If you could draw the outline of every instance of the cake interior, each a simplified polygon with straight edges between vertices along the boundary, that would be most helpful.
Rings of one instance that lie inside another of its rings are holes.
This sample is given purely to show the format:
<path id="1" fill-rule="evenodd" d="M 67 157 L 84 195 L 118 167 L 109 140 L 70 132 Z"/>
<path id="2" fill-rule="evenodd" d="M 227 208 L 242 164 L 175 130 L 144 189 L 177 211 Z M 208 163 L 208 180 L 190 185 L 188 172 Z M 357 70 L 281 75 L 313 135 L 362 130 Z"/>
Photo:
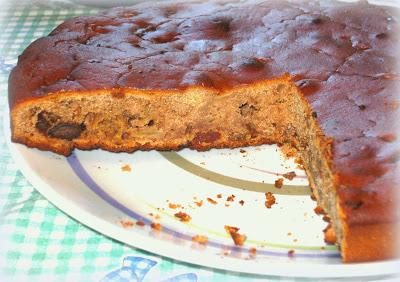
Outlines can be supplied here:
<path id="1" fill-rule="evenodd" d="M 30 146 L 53 151 L 66 155 L 74 148 L 87 149 L 100 148 L 112 151 L 132 151 L 140 149 L 174 150 L 185 147 L 203 150 L 212 148 L 237 147 L 265 144 L 288 144 L 295 148 L 304 165 L 311 187 L 319 205 L 330 215 L 339 244 L 342 239 L 342 229 L 336 205 L 336 197 L 328 158 L 330 147 L 316 121 L 316 116 L 297 87 L 288 79 L 276 79 L 218 92 L 210 89 L 198 87 L 183 90 L 159 91 L 126 89 L 102 90 L 90 92 L 78 92 L 50 95 L 32 102 L 28 101 L 20 104 L 13 111 L 13 140 Z"/>

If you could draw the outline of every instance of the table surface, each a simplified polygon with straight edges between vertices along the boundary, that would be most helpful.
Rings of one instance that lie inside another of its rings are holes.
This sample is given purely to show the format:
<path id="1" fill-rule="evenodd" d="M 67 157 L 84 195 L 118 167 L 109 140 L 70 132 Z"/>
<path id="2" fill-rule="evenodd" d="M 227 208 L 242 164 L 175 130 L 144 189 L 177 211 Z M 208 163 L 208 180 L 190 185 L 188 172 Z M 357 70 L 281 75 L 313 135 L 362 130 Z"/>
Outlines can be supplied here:
<path id="1" fill-rule="evenodd" d="M 49 33 L 53 28 L 66 19 L 78 15 L 97 14 L 101 8 L 79 6 L 63 2 L 27 1 L 12 1 L 17 3 L 0 8 L 0 281 L 42 281 L 46 279 L 50 281 L 244 281 L 304 281 L 308 279 L 294 279 L 274 277 L 259 277 L 199 267 L 157 256 L 123 244 L 102 235 L 82 225 L 56 208 L 34 189 L 21 173 L 11 157 L 7 146 L 3 128 L 3 116 L 7 107 L 7 83 L 8 75 L 18 55 L 34 40 Z"/>

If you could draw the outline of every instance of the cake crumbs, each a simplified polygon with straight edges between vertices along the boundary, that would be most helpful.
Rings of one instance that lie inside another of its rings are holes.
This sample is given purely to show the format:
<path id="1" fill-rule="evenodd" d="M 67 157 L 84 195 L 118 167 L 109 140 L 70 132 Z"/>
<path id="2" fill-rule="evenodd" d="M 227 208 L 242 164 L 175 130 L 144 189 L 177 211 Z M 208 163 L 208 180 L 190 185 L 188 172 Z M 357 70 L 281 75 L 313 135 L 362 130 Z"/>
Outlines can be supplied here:
<path id="1" fill-rule="evenodd" d="M 296 157 L 297 151 L 294 147 L 288 144 L 284 144 L 280 146 L 279 145 L 280 150 L 286 159 L 287 159 L 291 158 Z"/>
<path id="2" fill-rule="evenodd" d="M 324 215 L 325 213 L 322 207 L 318 206 L 317 205 L 314 209 L 315 214 L 320 215 Z"/>
<path id="3" fill-rule="evenodd" d="M 207 198 L 207 201 L 212 204 L 215 205 L 217 204 L 217 201 L 216 201 L 211 198 Z"/>
<path id="4" fill-rule="evenodd" d="M 203 200 L 199 200 L 201 201 L 195 201 L 194 203 L 199 207 L 201 207 L 203 204 Z"/>
<path id="5" fill-rule="evenodd" d="M 162 230 L 162 227 L 160 223 L 151 223 L 151 225 L 150 225 L 153 230 L 160 231 Z"/>
<path id="6" fill-rule="evenodd" d="M 233 202 L 236 196 L 232 194 L 233 195 L 228 196 L 226 200 L 226 201 Z"/>
<path id="7" fill-rule="evenodd" d="M 189 222 L 191 220 L 191 216 L 183 212 L 179 212 L 173 215 L 178 218 L 179 218 L 180 221 L 185 222 Z"/>
<path id="8" fill-rule="evenodd" d="M 129 164 L 125 164 L 125 165 L 121 167 L 121 170 L 125 172 L 130 172 L 132 170 Z"/>
<path id="9" fill-rule="evenodd" d="M 149 216 L 156 218 L 154 219 L 159 219 L 160 217 L 161 216 L 157 214 L 149 213 Z"/>
<path id="10" fill-rule="evenodd" d="M 337 240 L 337 238 L 334 230 L 331 223 L 329 223 L 327 227 L 323 230 L 324 234 L 324 241 L 328 244 L 335 244 Z"/>
<path id="11" fill-rule="evenodd" d="M 266 192 L 265 195 L 266 198 L 265 205 L 267 208 L 271 208 L 276 202 L 276 200 L 274 196 L 271 192 Z"/>
<path id="12" fill-rule="evenodd" d="M 240 200 L 239 203 L 242 207 L 243 206 L 245 202 L 243 201 L 245 200 Z"/>
<path id="13" fill-rule="evenodd" d="M 257 249 L 253 247 L 248 250 L 249 256 L 251 258 L 255 258 L 257 254 Z"/>
<path id="14" fill-rule="evenodd" d="M 182 205 L 178 204 L 169 203 L 168 206 L 170 209 L 176 209 L 182 207 L 180 206 Z"/>
<path id="15" fill-rule="evenodd" d="M 277 178 L 279 179 L 275 180 L 274 186 L 277 188 L 281 188 L 283 185 L 283 183 L 284 179 L 282 178 Z"/>
<path id="16" fill-rule="evenodd" d="M 205 165 L 205 162 L 200 162 L 201 165 Z"/>
<path id="17" fill-rule="evenodd" d="M 326 222 L 330 223 L 331 222 L 331 218 L 327 215 L 325 214 L 322 219 Z"/>
<path id="18" fill-rule="evenodd" d="M 243 149 L 240 149 L 240 153 L 246 153 L 247 151 Z"/>
<path id="19" fill-rule="evenodd" d="M 225 225 L 224 227 L 227 232 L 229 233 L 233 232 L 237 233 L 240 229 L 237 227 Z"/>
<path id="20" fill-rule="evenodd" d="M 289 232 L 288 231 L 287 236 L 291 236 L 292 234 L 293 233 Z"/>
<path id="21" fill-rule="evenodd" d="M 222 194 L 218 194 L 217 197 L 218 198 L 222 198 Z"/>
<path id="22" fill-rule="evenodd" d="M 142 221 L 136 221 L 136 225 L 141 227 L 145 226 L 145 223 Z"/>
<path id="23" fill-rule="evenodd" d="M 196 235 L 192 237 L 192 241 L 202 245 L 206 245 L 208 242 L 208 237 L 207 237 L 203 235 Z"/>
<path id="24" fill-rule="evenodd" d="M 283 177 L 291 181 L 292 180 L 297 176 L 295 172 L 296 171 L 291 171 L 289 172 L 288 172 L 282 175 Z"/>
<path id="25" fill-rule="evenodd" d="M 303 162 L 301 158 L 297 157 L 298 158 L 295 158 L 294 162 L 299 165 L 303 166 L 304 163 Z"/>
<path id="26" fill-rule="evenodd" d="M 296 251 L 292 249 L 288 251 L 288 256 L 290 257 L 294 257 L 295 252 Z"/>
<path id="27" fill-rule="evenodd" d="M 243 245 L 247 238 L 246 235 L 238 233 L 239 229 L 239 228 L 231 226 L 225 225 L 224 227 L 226 231 L 231 237 L 234 242 L 235 245 L 238 246 L 243 246 Z"/>
<path id="28" fill-rule="evenodd" d="M 120 223 L 124 229 L 125 227 L 126 229 L 131 228 L 135 225 L 134 222 L 133 222 L 129 220 L 121 220 Z"/>

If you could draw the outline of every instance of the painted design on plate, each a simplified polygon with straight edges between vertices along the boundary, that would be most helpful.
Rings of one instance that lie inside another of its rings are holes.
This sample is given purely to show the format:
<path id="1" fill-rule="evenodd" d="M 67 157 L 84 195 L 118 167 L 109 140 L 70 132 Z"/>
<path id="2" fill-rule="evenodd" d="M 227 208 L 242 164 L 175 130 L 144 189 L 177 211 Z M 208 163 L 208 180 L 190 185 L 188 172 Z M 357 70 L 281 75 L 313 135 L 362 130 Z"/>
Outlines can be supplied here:
<path id="1" fill-rule="evenodd" d="M 193 233 L 193 229 L 204 231 L 209 238 L 207 246 L 219 249 L 223 252 L 241 254 L 246 253 L 250 253 L 252 248 L 257 247 L 257 255 L 275 257 L 288 257 L 288 250 L 296 249 L 295 257 L 312 258 L 332 258 L 336 259 L 340 256 L 335 246 L 317 246 L 297 245 L 260 241 L 250 238 L 246 241 L 246 245 L 242 247 L 236 247 L 229 239 L 228 243 L 217 238 L 228 238 L 227 234 L 222 233 L 218 233 L 211 229 L 207 229 L 202 226 L 197 226 L 193 224 L 184 225 L 186 226 L 190 225 L 191 229 L 187 228 L 183 228 L 179 229 L 162 222 L 162 231 L 156 231 L 167 235 L 172 236 L 171 241 L 178 242 L 181 240 L 188 242 L 192 242 L 192 238 L 199 233 Z M 134 220 L 143 222 L 146 226 L 150 226 L 154 220 L 146 214 L 142 214 L 118 201 L 94 180 L 82 164 L 76 153 L 67 158 L 69 164 L 77 176 L 96 194 L 113 207 L 121 211 Z M 159 210 L 155 207 L 150 205 L 154 211 Z M 169 214 L 169 218 L 174 218 L 173 214 Z M 168 213 L 164 212 L 163 215 L 168 215 Z M 173 238 L 180 239 L 175 241 Z"/>
<path id="2" fill-rule="evenodd" d="M 214 172 L 195 164 L 191 162 L 175 152 L 159 152 L 163 157 L 172 163 L 185 170 L 195 175 L 216 183 L 235 188 L 245 189 L 245 190 L 265 193 L 266 192 L 270 192 L 275 194 L 286 195 L 310 195 L 310 187 L 301 185 L 285 185 L 285 189 L 279 189 L 274 186 L 274 184 L 251 181 L 241 179 L 224 175 L 219 173 Z M 267 172 L 276 176 L 282 174 L 271 172 Z M 250 169 L 255 169 L 261 171 L 260 169 L 250 167 L 246 167 Z"/>

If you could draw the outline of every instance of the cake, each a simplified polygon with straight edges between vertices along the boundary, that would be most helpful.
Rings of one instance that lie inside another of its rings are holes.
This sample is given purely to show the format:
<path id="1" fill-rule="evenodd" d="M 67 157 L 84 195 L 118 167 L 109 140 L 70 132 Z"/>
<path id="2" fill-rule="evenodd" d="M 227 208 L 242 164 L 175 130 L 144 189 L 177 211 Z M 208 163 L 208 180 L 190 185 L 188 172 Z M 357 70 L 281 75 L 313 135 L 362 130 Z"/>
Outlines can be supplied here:
<path id="1" fill-rule="evenodd" d="M 395 57 L 399 41 L 399 17 L 397 9 L 371 5 L 366 2 L 348 3 L 329 1 L 205 1 L 140 4 L 136 6 L 110 9 L 97 16 L 82 16 L 70 19 L 60 25 L 47 36 L 32 43 L 21 55 L 9 78 L 9 103 L 11 115 L 12 141 L 68 156 L 73 149 L 102 149 L 115 152 L 132 152 L 136 150 L 176 150 L 187 147 L 199 150 L 214 148 L 231 148 L 272 143 L 291 145 L 301 159 L 317 202 L 331 218 L 333 228 L 328 231 L 336 237 L 344 262 L 359 262 L 394 258 L 398 256 L 399 234 L 399 173 L 398 168 L 400 153 L 397 125 L 399 118 L 399 72 Z"/>

